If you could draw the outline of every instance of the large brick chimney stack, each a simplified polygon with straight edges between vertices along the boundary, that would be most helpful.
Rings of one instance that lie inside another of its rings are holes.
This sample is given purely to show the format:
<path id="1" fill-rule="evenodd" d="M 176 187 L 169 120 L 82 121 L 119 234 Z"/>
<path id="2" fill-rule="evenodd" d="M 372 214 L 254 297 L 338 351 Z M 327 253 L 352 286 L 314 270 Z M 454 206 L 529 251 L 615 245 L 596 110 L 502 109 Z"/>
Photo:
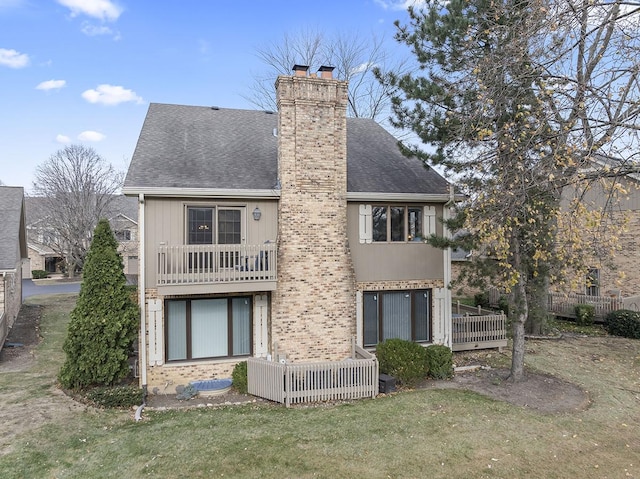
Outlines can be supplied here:
<path id="1" fill-rule="evenodd" d="M 278 131 L 278 171 L 281 188 L 278 221 L 278 283 L 272 304 L 272 342 L 293 361 L 345 359 L 350 353 L 351 339 L 355 334 L 355 277 L 347 240 L 347 182 L 346 127 L 347 82 L 332 79 L 332 67 L 321 67 L 318 74 L 308 74 L 308 67 L 295 65 L 293 76 L 280 76 L 276 82 L 279 118 Z"/>

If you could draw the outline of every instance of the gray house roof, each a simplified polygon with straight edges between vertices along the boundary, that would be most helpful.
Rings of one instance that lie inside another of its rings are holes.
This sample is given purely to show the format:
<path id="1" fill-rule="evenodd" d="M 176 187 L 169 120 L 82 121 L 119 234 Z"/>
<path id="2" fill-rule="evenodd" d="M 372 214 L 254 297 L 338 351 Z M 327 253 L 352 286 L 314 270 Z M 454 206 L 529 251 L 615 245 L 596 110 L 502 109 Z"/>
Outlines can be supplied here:
<path id="1" fill-rule="evenodd" d="M 0 266 L 0 270 L 12 270 L 20 266 L 20 260 L 27 257 L 24 209 L 24 191 L 22 187 L 12 187 L 0 186 L 0 226 Z"/>
<path id="2" fill-rule="evenodd" d="M 124 191 L 130 194 L 142 189 L 153 188 L 256 190 L 273 190 L 277 184 L 277 114 L 271 112 L 151 103 L 127 174 Z M 399 151 L 396 139 L 373 120 L 357 118 L 347 118 L 347 187 L 349 193 L 363 193 L 426 194 L 445 195 L 449 193 L 449 183 L 434 170 L 426 168 L 416 158 L 407 158 Z"/>

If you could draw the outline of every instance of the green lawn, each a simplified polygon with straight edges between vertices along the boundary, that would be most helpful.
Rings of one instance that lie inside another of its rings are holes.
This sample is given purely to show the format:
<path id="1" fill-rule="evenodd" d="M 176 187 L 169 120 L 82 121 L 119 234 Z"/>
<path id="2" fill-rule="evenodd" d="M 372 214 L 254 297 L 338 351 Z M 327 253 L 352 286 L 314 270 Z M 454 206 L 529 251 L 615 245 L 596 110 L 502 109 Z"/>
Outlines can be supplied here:
<path id="1" fill-rule="evenodd" d="M 419 390 L 345 404 L 286 408 L 279 405 L 253 405 L 160 412 L 145 411 L 143 421 L 134 422 L 133 411 L 102 411 L 79 405 L 58 392 L 54 386 L 56 372 L 63 359 L 61 346 L 73 296 L 32 298 L 46 307 L 41 329 L 45 339 L 36 352 L 36 359 L 25 373 L 0 373 L 0 410 L 26 417 L 9 435 L 6 424 L 0 436 L 0 478 L 22 478 L 316 478 L 640 478 L 640 342 L 603 336 L 576 340 L 527 342 L 527 366 L 565 378 L 587 389 L 593 403 L 586 411 L 557 415 L 547 415 L 486 398 L 474 393 L 452 390 Z"/>

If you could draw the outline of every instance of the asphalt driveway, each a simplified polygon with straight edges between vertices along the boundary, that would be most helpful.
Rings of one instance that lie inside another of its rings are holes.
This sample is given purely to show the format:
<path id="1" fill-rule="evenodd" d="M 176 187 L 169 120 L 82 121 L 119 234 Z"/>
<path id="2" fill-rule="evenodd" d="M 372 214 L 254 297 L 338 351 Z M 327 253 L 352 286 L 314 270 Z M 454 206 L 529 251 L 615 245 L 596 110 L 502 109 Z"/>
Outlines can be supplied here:
<path id="1" fill-rule="evenodd" d="M 22 294 L 23 300 L 30 296 L 48 294 L 77 293 L 80 291 L 81 282 L 55 283 L 44 283 L 36 284 L 30 279 L 23 279 L 22 284 Z"/>

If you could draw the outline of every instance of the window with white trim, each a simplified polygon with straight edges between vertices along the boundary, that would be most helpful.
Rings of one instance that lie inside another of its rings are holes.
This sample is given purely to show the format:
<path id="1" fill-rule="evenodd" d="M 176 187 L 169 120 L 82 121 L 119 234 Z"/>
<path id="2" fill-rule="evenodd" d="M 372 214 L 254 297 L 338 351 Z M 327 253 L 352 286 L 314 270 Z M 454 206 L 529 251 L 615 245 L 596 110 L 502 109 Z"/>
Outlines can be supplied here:
<path id="1" fill-rule="evenodd" d="M 431 289 L 423 290 L 385 291 L 363 292 L 363 316 L 364 346 L 373 346 L 387 339 L 396 338 L 420 342 L 429 342 L 431 338 Z"/>
<path id="2" fill-rule="evenodd" d="M 359 208 L 359 235 L 360 243 L 385 242 L 402 242 L 419 241 L 431 235 L 436 233 L 436 213 L 435 206 L 378 205 L 367 205 L 361 204 Z"/>
<path id="3" fill-rule="evenodd" d="M 252 297 L 220 297 L 218 298 L 188 299 L 172 299 L 166 301 L 165 309 L 166 361 L 192 360 L 231 357 L 251 355 L 252 321 Z"/>

